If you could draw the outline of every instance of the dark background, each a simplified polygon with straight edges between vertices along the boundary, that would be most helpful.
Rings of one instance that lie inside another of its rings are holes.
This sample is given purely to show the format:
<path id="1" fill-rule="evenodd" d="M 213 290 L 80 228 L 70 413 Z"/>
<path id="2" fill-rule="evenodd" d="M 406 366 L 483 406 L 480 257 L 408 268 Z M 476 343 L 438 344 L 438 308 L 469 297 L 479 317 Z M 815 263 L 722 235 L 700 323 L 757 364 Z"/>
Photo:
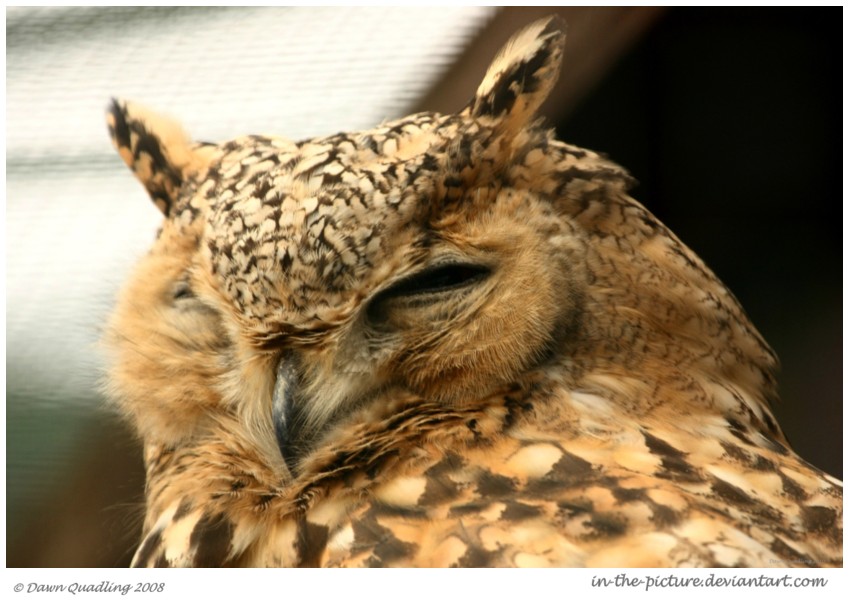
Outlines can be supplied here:
<path id="1" fill-rule="evenodd" d="M 667 11 L 557 128 L 559 139 L 606 153 L 640 181 L 631 194 L 649 208 L 709 265 L 737 297 L 758 329 L 781 358 L 780 404 L 775 411 L 794 448 L 807 460 L 839 478 L 842 474 L 842 134 L 842 12 L 840 8 L 686 8 Z"/>

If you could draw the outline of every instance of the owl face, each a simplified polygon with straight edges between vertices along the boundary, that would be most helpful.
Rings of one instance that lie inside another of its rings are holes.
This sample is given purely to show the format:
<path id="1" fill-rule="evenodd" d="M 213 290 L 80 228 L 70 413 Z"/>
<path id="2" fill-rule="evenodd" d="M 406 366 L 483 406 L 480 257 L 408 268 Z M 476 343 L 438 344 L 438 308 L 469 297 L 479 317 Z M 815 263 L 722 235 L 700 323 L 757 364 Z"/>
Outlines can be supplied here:
<path id="1" fill-rule="evenodd" d="M 280 354 L 292 366 L 288 380 L 276 379 L 294 410 L 299 432 L 315 427 L 386 387 L 399 386 L 439 401 L 452 402 L 502 386 L 552 352 L 574 320 L 585 285 L 581 235 L 553 206 L 523 189 L 493 183 L 499 173 L 477 173 L 472 165 L 495 159 L 496 132 L 465 116 L 417 115 L 374 130 L 297 144 L 255 138 L 210 168 L 236 176 L 210 180 L 194 194 L 210 199 L 204 215 L 199 272 L 204 274 L 209 297 L 225 304 L 218 310 L 236 317 L 236 336 L 260 352 Z M 247 144 L 251 149 L 247 166 L 241 152 Z M 498 167 L 504 174 L 513 166 L 507 161 Z"/>
<path id="2" fill-rule="evenodd" d="M 150 358 L 129 357 L 128 373 L 146 361 L 152 387 L 162 387 L 160 363 L 173 355 L 175 363 L 192 363 L 184 348 L 198 345 L 197 363 L 220 397 L 218 402 L 252 414 L 256 422 L 268 414 L 284 455 L 299 453 L 346 412 L 398 387 L 437 402 L 458 403 L 509 386 L 518 375 L 551 356 L 577 321 L 586 283 L 584 243 L 580 230 L 528 183 L 549 134 L 525 127 L 553 84 L 563 43 L 559 30 L 539 23 L 529 48 L 495 62 L 471 104 L 456 115 L 418 114 L 369 130 L 296 143 L 282 138 L 248 136 L 221 145 L 191 144 L 176 124 L 133 104 L 114 102 L 109 123 L 117 148 L 167 217 L 158 241 L 135 280 L 140 283 L 116 312 L 123 323 L 131 312 L 156 311 L 136 321 L 152 328 L 134 336 L 157 347 Z M 181 436 L 194 428 L 167 418 L 165 430 Z M 192 404 L 193 381 L 177 396 Z M 217 400 L 209 396 L 192 414 L 202 413 Z M 159 291 L 151 294 L 150 281 L 155 280 Z M 139 297 L 155 296 L 139 307 Z M 170 379 L 170 389 L 185 378 Z"/>
<path id="3" fill-rule="evenodd" d="M 156 244 L 128 286 L 113 319 L 112 347 L 118 351 L 109 385 L 146 434 L 171 442 L 196 435 L 222 414 L 235 413 L 270 456 L 282 456 L 291 471 L 329 430 L 357 409 L 403 394 L 459 407 L 534 381 L 538 370 L 557 363 L 560 384 L 630 403 L 647 389 L 658 389 L 651 402 L 664 403 L 662 381 L 680 379 L 683 367 L 703 369 L 717 380 L 735 380 L 747 394 L 772 387 L 772 355 L 726 289 L 674 236 L 625 193 L 630 180 L 623 170 L 592 152 L 558 142 L 535 122 L 535 112 L 552 89 L 560 64 L 564 38 L 555 21 L 541 21 L 518 33 L 491 65 L 471 102 L 455 115 L 417 114 L 369 130 L 295 142 L 279 137 L 247 136 L 217 145 L 191 142 L 176 123 L 131 103 L 114 101 L 108 119 L 114 143 L 166 217 Z M 767 419 L 759 397 L 744 412 Z M 736 397 L 721 394 L 731 408 L 740 408 Z"/>

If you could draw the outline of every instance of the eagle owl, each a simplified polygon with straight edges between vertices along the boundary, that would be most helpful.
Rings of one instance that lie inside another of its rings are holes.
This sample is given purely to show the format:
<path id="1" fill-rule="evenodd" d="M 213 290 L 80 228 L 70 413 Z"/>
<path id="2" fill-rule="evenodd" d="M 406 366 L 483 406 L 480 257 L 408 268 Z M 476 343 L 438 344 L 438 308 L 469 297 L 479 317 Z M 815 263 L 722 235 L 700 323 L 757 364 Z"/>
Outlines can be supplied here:
<path id="1" fill-rule="evenodd" d="M 518 32 L 494 59 L 470 103 L 456 114 L 418 113 L 368 130 L 294 142 L 281 137 L 250 135 L 219 144 L 192 142 L 176 122 L 127 101 L 111 102 L 108 126 L 118 151 L 165 217 L 154 244 L 123 289 L 107 329 L 108 391 L 143 439 L 147 478 L 143 539 L 132 562 L 138 566 L 841 566 L 843 484 L 804 462 L 790 448 L 768 407 L 776 399 L 775 356 L 725 286 L 678 238 L 629 195 L 629 174 L 599 154 L 558 141 L 535 115 L 558 76 L 564 42 L 560 21 L 546 18 Z"/>

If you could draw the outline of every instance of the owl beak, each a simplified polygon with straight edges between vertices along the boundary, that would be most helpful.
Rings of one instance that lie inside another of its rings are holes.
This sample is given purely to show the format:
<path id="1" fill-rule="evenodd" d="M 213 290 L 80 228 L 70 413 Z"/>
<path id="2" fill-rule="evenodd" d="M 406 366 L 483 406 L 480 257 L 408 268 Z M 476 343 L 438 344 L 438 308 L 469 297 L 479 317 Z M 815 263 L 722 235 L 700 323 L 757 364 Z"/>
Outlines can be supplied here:
<path id="1" fill-rule="evenodd" d="M 295 408 L 295 400 L 297 396 L 299 380 L 294 356 L 290 353 L 285 353 L 278 362 L 272 400 L 272 414 L 275 433 L 281 454 L 290 471 L 294 474 L 297 463 L 297 453 L 298 441 L 294 426 Z"/>

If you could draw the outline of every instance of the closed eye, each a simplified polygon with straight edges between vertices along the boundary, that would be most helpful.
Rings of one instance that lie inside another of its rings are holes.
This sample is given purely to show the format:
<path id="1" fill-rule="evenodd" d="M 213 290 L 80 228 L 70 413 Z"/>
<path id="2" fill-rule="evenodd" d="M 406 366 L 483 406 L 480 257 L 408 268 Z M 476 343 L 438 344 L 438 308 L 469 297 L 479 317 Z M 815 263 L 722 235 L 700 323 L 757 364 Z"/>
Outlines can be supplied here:
<path id="1" fill-rule="evenodd" d="M 395 300 L 407 300 L 412 301 L 416 304 L 428 304 L 432 299 L 436 301 L 439 294 L 463 289 L 481 281 L 487 277 L 492 271 L 488 268 L 480 265 L 464 264 L 446 264 L 427 269 L 404 279 L 379 293 L 371 302 L 368 309 L 368 318 L 373 321 L 381 321 L 385 315 L 387 307 Z"/>
<path id="2" fill-rule="evenodd" d="M 487 276 L 491 272 L 488 268 L 477 265 L 449 264 L 429 269 L 402 280 L 379 294 L 379 298 L 411 296 L 422 294 L 433 294 L 464 287 L 477 282 Z"/>
<path id="3" fill-rule="evenodd" d="M 189 283 L 188 279 L 184 278 L 175 283 L 171 291 L 173 300 L 177 301 L 189 299 L 194 299 L 195 295 Z"/>
<path id="4" fill-rule="evenodd" d="M 217 311 L 205 303 L 196 295 L 188 277 L 185 277 L 174 283 L 170 291 L 171 297 L 171 305 L 178 310 L 182 312 L 201 313 L 208 313 L 213 315 L 217 315 Z"/>

